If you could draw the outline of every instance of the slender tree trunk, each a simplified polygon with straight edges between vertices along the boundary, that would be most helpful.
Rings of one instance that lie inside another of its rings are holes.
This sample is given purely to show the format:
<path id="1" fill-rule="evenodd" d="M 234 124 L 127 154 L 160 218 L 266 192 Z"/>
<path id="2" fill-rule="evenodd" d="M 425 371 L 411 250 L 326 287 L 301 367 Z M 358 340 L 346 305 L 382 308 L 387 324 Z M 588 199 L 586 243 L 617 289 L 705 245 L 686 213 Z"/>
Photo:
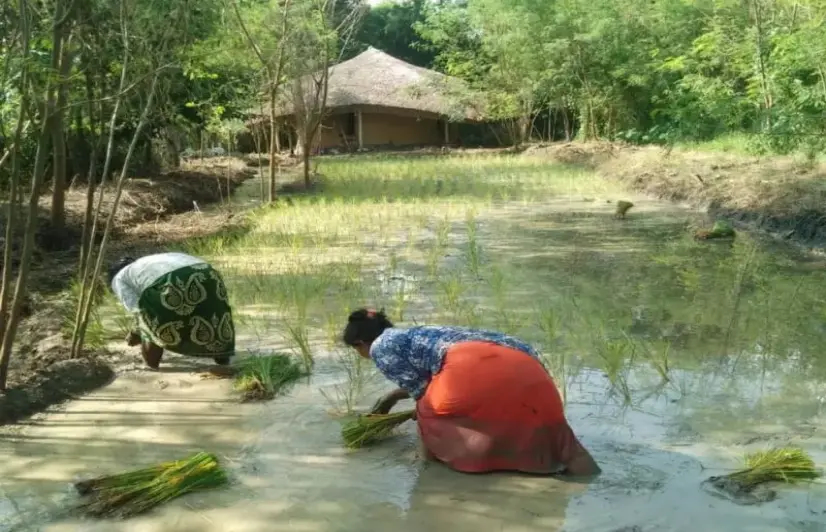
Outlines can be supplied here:
<path id="1" fill-rule="evenodd" d="M 310 153 L 312 142 L 309 138 L 304 143 L 304 147 L 302 151 L 303 171 L 303 176 L 304 180 L 305 190 L 309 190 L 311 185 L 310 174 Z"/>
<path id="2" fill-rule="evenodd" d="M 105 250 L 117 210 L 130 161 L 136 146 L 146 124 L 148 116 L 153 104 L 156 91 L 159 73 L 156 73 L 153 78 L 146 102 L 127 152 L 117 183 L 112 205 L 106 222 L 91 278 L 96 280 L 101 274 Z M 76 327 L 77 342 L 73 347 L 73 356 L 78 356 L 82 349 L 84 342 L 92 307 L 90 294 L 87 299 L 80 322 Z"/>
<path id="3" fill-rule="evenodd" d="M 763 120 L 765 129 L 769 133 L 772 128 L 772 114 L 773 101 L 766 60 L 767 51 L 764 42 L 764 26 L 763 7 L 760 0 L 753 0 L 751 3 L 755 26 L 755 51 L 757 67 L 761 82 L 761 87 L 763 98 L 763 106 L 766 114 Z"/>
<path id="4" fill-rule="evenodd" d="M 65 228 L 66 155 L 66 149 L 64 119 L 67 96 L 68 77 L 71 67 L 71 60 L 69 50 L 68 23 L 68 14 L 64 0 L 58 0 L 55 7 L 53 36 L 52 71 L 58 75 L 57 88 L 57 102 L 49 126 L 53 150 L 53 184 L 51 214 L 51 227 L 56 235 L 61 235 Z"/>
<path id="5" fill-rule="evenodd" d="M 274 202 L 276 198 L 276 179 L 277 135 L 276 114 L 277 92 L 276 88 L 271 86 L 269 95 L 270 97 L 270 127 L 269 160 L 269 192 L 268 199 L 270 203 Z"/>
<path id="6" fill-rule="evenodd" d="M 20 89 L 21 97 L 19 113 L 14 135 L 8 152 L 11 162 L 11 169 L 8 208 L 5 232 L 5 245 L 3 250 L 2 281 L 0 281 L 0 346 L 5 345 L 6 336 L 9 336 L 10 306 L 15 304 L 10 297 L 12 281 L 13 242 L 16 235 L 17 213 L 20 203 L 19 191 L 20 181 L 20 163 L 18 153 L 24 130 L 25 115 L 29 100 L 28 73 L 29 37 L 27 4 L 26 0 L 19 1 L 23 66 L 20 75 Z M 0 392 L 6 390 L 8 371 L 11 355 L 11 349 L 0 349 Z"/>
<path id="7" fill-rule="evenodd" d="M 125 5 L 121 2 L 121 19 L 122 37 L 124 45 L 124 53 L 121 66 L 121 74 L 119 82 L 118 96 L 115 100 L 108 126 L 108 136 L 106 152 L 100 185 L 98 189 L 98 200 L 91 223 L 91 227 L 88 231 L 91 240 L 85 254 L 79 258 L 79 271 L 81 275 L 81 294 L 76 313 L 72 337 L 71 357 L 79 356 L 82 345 L 80 330 L 83 316 L 87 313 L 87 307 L 91 307 L 91 292 L 88 285 L 95 280 L 90 277 L 95 238 L 100 214 L 102 210 L 106 181 L 109 173 L 114 147 L 114 133 L 122 96 L 125 87 L 130 55 L 129 36 L 126 23 Z M 101 111 L 101 120 L 103 115 Z"/>
<path id="8" fill-rule="evenodd" d="M 13 298 L 11 302 L 0 348 L 0 390 L 4 390 L 6 385 L 9 360 L 21 316 L 22 303 L 26 295 L 32 255 L 34 248 L 34 241 L 37 228 L 38 204 L 40 188 L 43 180 L 45 163 L 49 137 L 48 128 L 49 116 L 43 118 L 35 160 L 33 177 L 29 196 L 27 222 L 25 226 L 23 244 Z M 54 109 L 54 101 L 52 101 L 48 109 Z M 53 98 L 53 90 L 49 89 L 50 94 L 49 98 Z"/>
<path id="9" fill-rule="evenodd" d="M 255 124 L 252 128 L 253 132 L 253 137 L 258 165 L 257 164 L 258 169 L 260 189 L 260 199 L 263 204 L 266 200 L 266 186 L 263 169 L 263 163 L 261 154 L 262 152 L 262 135 L 261 128 Z"/>
<path id="10" fill-rule="evenodd" d="M 90 248 L 94 241 L 94 236 L 91 232 L 93 223 L 95 193 L 96 189 L 96 161 L 102 137 L 97 135 L 92 143 L 87 178 L 86 203 L 84 215 L 83 229 L 78 271 L 82 276 L 87 270 L 87 260 Z M 94 83 L 91 72 L 88 68 L 86 74 L 86 95 L 88 102 L 89 125 L 92 132 L 97 130 L 98 119 L 94 103 Z M 81 278 L 82 287 L 85 279 Z M 82 306 L 78 304 L 78 310 Z"/>

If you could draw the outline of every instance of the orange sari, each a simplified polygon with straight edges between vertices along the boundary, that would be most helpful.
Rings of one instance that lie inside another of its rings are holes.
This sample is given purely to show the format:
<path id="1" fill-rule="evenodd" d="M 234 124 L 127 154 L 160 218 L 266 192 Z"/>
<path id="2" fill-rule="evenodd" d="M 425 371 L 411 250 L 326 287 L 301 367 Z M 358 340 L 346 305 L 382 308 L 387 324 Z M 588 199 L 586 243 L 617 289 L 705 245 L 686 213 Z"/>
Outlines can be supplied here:
<path id="1" fill-rule="evenodd" d="M 539 361 L 521 351 L 487 342 L 470 341 L 455 344 L 446 353 L 442 368 L 431 380 L 424 394 L 417 402 L 417 421 L 424 446 L 438 460 L 459 471 L 472 473 L 506 470 L 543 474 L 558 473 L 583 448 L 568 425 L 564 415 L 561 397 L 553 381 Z"/>

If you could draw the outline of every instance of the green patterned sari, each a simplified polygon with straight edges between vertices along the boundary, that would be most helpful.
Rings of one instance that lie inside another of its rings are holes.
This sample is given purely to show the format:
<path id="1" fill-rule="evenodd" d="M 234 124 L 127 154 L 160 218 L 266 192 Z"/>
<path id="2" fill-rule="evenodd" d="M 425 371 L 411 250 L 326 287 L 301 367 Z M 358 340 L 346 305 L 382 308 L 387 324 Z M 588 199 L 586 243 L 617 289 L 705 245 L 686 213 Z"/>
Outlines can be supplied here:
<path id="1" fill-rule="evenodd" d="M 219 272 L 206 263 L 177 269 L 163 276 L 142 292 L 139 301 L 139 330 L 143 341 L 150 341 L 166 350 L 183 355 L 198 357 L 218 357 L 234 355 L 235 343 L 235 330 L 225 284 Z"/>

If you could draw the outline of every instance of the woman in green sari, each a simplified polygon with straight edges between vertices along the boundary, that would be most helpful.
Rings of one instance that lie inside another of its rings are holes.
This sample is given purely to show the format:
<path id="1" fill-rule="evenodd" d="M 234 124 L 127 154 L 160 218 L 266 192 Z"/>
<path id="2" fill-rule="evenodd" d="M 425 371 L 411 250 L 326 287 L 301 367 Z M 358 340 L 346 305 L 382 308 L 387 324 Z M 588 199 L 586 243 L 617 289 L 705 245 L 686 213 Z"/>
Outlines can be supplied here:
<path id="1" fill-rule="evenodd" d="M 235 350 L 235 330 L 225 284 L 219 272 L 203 260 L 183 253 L 160 253 L 136 259 L 125 257 L 113 264 L 109 271 L 109 280 L 111 288 L 124 307 L 136 317 L 138 327 L 126 338 L 130 347 L 140 344 L 142 357 L 150 368 L 157 369 L 165 349 L 186 356 L 211 358 L 218 364 L 227 365 Z"/>

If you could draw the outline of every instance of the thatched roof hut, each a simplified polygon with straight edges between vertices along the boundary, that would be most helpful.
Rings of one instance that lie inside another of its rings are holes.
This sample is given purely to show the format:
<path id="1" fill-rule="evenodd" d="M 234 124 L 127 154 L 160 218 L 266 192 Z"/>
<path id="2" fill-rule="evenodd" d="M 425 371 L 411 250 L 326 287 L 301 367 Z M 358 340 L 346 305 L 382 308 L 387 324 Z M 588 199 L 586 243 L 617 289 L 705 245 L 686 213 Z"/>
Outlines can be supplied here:
<path id="1" fill-rule="evenodd" d="M 346 149 L 379 146 L 443 145 L 455 140 L 456 124 L 460 122 L 476 121 L 482 118 L 471 92 L 462 80 L 410 64 L 371 47 L 357 56 L 330 68 L 326 106 L 329 116 L 322 127 L 317 149 L 340 148 Z M 294 109 L 288 93 L 276 112 L 277 116 L 288 120 Z M 265 109 L 264 118 L 269 114 Z"/>

